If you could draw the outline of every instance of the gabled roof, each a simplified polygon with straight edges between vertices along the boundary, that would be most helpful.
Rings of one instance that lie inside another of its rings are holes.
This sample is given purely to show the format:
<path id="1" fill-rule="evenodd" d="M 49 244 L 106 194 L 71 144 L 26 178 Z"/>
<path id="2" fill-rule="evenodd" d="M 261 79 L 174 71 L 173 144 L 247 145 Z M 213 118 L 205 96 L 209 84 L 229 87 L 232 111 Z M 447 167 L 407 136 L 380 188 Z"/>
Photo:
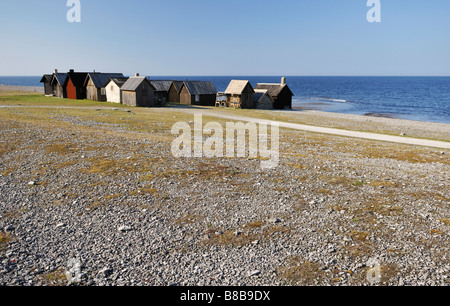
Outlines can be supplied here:
<path id="1" fill-rule="evenodd" d="M 289 89 L 290 94 L 294 95 L 287 85 L 285 84 L 274 84 L 264 83 L 260 83 L 255 87 L 255 91 L 257 89 L 264 89 L 268 90 L 268 94 L 272 97 L 278 96 L 281 92 L 287 88 L 288 91 Z"/>
<path id="2" fill-rule="evenodd" d="M 254 92 L 253 88 L 248 80 L 232 80 L 227 88 L 225 92 L 227 94 L 238 94 L 236 95 L 242 94 L 247 86 L 249 85 L 253 92 Z"/>
<path id="3" fill-rule="evenodd" d="M 51 82 L 52 84 L 56 81 L 59 85 L 64 85 L 65 81 L 67 77 L 67 73 L 55 73 L 57 74 L 53 74 Z"/>
<path id="4" fill-rule="evenodd" d="M 105 85 L 105 86 L 108 85 L 111 81 L 113 82 L 120 88 L 125 84 L 128 79 L 127 77 L 121 77 L 119 78 L 111 78 Z"/>
<path id="5" fill-rule="evenodd" d="M 69 79 L 70 79 L 75 87 L 84 87 L 85 81 L 88 74 L 89 73 L 83 72 L 69 72 L 64 84 L 65 86 Z"/>
<path id="6" fill-rule="evenodd" d="M 121 90 L 128 91 L 136 91 L 136 90 L 142 83 L 143 82 L 147 82 L 153 89 L 154 87 L 146 77 L 131 77 L 122 85 Z"/>
<path id="7" fill-rule="evenodd" d="M 53 76 L 54 75 L 45 74 L 40 81 L 40 83 L 50 83 Z"/>
<path id="8" fill-rule="evenodd" d="M 167 92 L 168 92 L 173 81 L 169 80 L 151 80 L 150 82 L 154 87 L 156 91 Z"/>
<path id="9" fill-rule="evenodd" d="M 268 94 L 268 90 L 266 89 L 255 89 L 254 100 L 256 102 L 260 102 L 264 97 L 265 96 L 269 97 L 269 99 L 273 101 L 272 97 Z"/>
<path id="10" fill-rule="evenodd" d="M 178 93 L 179 93 L 181 89 L 184 82 L 182 81 L 172 81 L 172 83 L 169 88 L 169 91 L 172 86 L 173 86 Z"/>
<path id="11" fill-rule="evenodd" d="M 104 88 L 111 78 L 118 78 L 123 77 L 125 76 L 121 73 L 99 73 L 96 72 L 92 73 L 88 73 L 84 85 L 86 86 L 89 80 L 90 78 L 96 88 Z"/>
<path id="12" fill-rule="evenodd" d="M 190 94 L 193 95 L 215 95 L 217 94 L 217 90 L 213 82 L 209 81 L 185 81 L 181 87 L 185 86 Z"/>

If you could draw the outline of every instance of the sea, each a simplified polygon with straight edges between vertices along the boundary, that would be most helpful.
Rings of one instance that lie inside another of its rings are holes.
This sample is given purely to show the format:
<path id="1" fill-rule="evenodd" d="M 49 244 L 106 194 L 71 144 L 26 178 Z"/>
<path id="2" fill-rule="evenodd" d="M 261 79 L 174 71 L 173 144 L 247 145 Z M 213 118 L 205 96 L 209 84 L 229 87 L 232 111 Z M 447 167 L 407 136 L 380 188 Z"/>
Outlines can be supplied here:
<path id="1" fill-rule="evenodd" d="M 294 94 L 293 107 L 297 109 L 372 116 L 389 117 L 403 119 L 450 124 L 450 77 L 325 77 L 287 76 L 287 83 Z M 280 83 L 282 76 L 151 76 L 150 79 L 159 80 L 204 80 L 213 81 L 218 91 L 225 91 L 230 81 L 234 79 L 243 80 L 249 80 L 254 87 L 258 83 Z M 42 76 L 6 77 L 0 77 L 0 84 L 16 86 L 43 86 L 39 82 Z"/>

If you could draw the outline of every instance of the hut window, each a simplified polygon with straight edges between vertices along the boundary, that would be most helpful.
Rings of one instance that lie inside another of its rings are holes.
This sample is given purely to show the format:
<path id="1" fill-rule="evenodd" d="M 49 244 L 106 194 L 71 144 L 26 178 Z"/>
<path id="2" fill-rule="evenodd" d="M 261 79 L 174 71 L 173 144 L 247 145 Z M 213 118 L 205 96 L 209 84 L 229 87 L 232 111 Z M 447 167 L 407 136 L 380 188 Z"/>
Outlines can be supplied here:
<path id="1" fill-rule="evenodd" d="M 111 85 L 111 91 L 114 91 L 114 87 L 115 86 Z"/>
<path id="2" fill-rule="evenodd" d="M 200 102 L 200 95 L 195 95 L 195 100 L 196 102 Z"/>
<path id="3" fill-rule="evenodd" d="M 101 88 L 101 95 L 106 95 L 106 88 Z"/>

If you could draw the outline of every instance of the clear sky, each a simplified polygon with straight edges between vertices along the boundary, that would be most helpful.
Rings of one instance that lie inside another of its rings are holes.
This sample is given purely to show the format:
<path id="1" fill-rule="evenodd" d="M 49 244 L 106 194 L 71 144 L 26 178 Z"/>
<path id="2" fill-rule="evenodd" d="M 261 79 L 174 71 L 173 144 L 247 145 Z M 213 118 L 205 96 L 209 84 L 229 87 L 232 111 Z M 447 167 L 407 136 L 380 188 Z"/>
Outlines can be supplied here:
<path id="1" fill-rule="evenodd" d="M 0 75 L 39 75 L 50 72 L 55 68 L 64 71 L 72 68 L 78 71 L 98 71 L 161 76 L 190 75 L 286 75 L 344 75 L 450 75 L 450 0 L 381 0 L 381 23 L 369 23 L 366 18 L 368 10 L 367 0 L 226 0 L 127 0 L 81 0 L 81 23 L 68 23 L 66 16 L 68 11 L 67 0 L 0 0 Z"/>

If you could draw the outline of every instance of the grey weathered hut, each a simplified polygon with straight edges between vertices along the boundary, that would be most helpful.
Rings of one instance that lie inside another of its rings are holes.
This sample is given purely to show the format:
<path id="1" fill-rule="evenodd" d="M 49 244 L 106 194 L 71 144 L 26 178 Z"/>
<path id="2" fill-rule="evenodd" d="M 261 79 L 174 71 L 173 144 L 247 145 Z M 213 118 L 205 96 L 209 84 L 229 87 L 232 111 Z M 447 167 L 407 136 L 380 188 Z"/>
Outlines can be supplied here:
<path id="1" fill-rule="evenodd" d="M 286 83 L 286 78 L 282 78 L 281 84 L 275 84 L 261 83 L 256 85 L 255 89 L 262 89 L 267 90 L 269 95 L 273 100 L 273 109 L 292 109 L 292 98 L 294 95 Z"/>
<path id="2" fill-rule="evenodd" d="M 182 86 L 184 82 L 182 81 L 173 81 L 170 86 L 168 92 L 168 102 L 172 102 L 179 103 L 180 101 L 180 93 Z"/>
<path id="3" fill-rule="evenodd" d="M 134 77 L 130 77 L 122 86 L 121 90 L 122 96 L 122 103 L 129 106 L 144 107 L 151 107 L 155 106 L 154 95 L 155 88 L 146 77 L 140 77 L 138 73 Z"/>
<path id="4" fill-rule="evenodd" d="M 88 73 L 84 85 L 86 88 L 86 99 L 96 101 L 107 102 L 106 89 L 105 87 L 111 78 L 122 78 L 125 76 L 121 73 L 100 73 L 94 72 L 92 73 Z"/>
<path id="5" fill-rule="evenodd" d="M 237 108 L 250 109 L 254 108 L 254 96 L 255 92 L 250 82 L 246 80 L 232 80 L 227 88 L 224 93 L 226 99 L 226 103 L 227 107 Z"/>
<path id="6" fill-rule="evenodd" d="M 268 93 L 268 89 L 255 89 L 254 100 L 255 108 L 257 109 L 261 109 L 270 110 L 274 108 L 273 104 L 273 100 Z"/>
<path id="7" fill-rule="evenodd" d="M 64 85 L 67 77 L 67 73 L 59 73 L 57 72 L 53 74 L 51 83 L 53 94 L 55 97 L 62 98 L 66 98 L 67 96 L 66 90 Z"/>
<path id="8" fill-rule="evenodd" d="M 45 95 L 49 96 L 53 96 L 53 89 L 51 85 L 51 81 L 53 76 L 54 75 L 46 74 L 41 78 L 40 83 L 44 83 L 44 91 Z"/>
<path id="9" fill-rule="evenodd" d="M 155 106 L 165 106 L 166 102 L 168 102 L 168 95 L 170 87 L 173 81 L 169 80 L 151 80 L 150 83 L 152 84 L 155 89 L 154 96 L 155 94 Z"/>
<path id="10" fill-rule="evenodd" d="M 215 106 L 217 94 L 217 90 L 213 82 L 209 81 L 185 81 L 182 85 L 180 92 L 180 104 L 192 105 L 211 106 Z"/>

